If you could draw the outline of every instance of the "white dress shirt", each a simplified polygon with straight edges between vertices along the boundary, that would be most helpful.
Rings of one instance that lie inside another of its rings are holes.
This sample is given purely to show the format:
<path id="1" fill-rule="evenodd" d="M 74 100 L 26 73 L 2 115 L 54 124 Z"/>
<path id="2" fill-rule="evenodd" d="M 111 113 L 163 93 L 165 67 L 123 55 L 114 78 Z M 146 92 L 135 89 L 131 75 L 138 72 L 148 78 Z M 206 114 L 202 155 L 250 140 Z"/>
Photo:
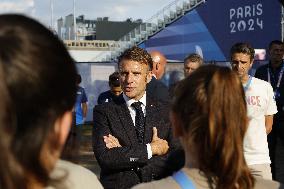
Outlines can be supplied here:
<path id="1" fill-rule="evenodd" d="M 133 99 L 131 99 L 128 97 L 123 93 L 123 97 L 126 102 L 126 104 L 130 112 L 131 117 L 134 125 L 135 125 L 135 119 L 136 113 L 135 108 L 130 105 L 134 102 L 138 102 L 137 100 Z M 142 103 L 141 108 L 142 106 L 142 110 L 144 114 L 144 117 L 146 117 L 146 91 L 139 101 L 140 102 Z M 147 148 L 148 158 L 149 160 L 152 156 L 152 152 L 150 144 L 148 144 L 150 143 L 146 144 Z"/>

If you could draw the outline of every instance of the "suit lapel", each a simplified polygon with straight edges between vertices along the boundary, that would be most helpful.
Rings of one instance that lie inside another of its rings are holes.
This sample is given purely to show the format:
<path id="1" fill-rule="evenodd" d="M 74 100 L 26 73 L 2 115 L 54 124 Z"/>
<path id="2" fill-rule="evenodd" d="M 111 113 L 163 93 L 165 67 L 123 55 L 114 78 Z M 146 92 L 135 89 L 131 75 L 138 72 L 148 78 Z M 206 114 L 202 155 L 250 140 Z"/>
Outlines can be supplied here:
<path id="1" fill-rule="evenodd" d="M 155 111 L 157 111 L 156 103 L 154 103 L 151 99 L 147 97 L 146 108 L 146 117 L 145 126 L 144 141 L 145 145 L 146 143 L 150 143 L 152 140 L 153 127 L 155 126 L 154 124 L 156 119 L 154 115 L 156 115 Z"/>
<path id="2" fill-rule="evenodd" d="M 131 142 L 132 143 L 138 143 L 138 141 L 134 124 L 131 117 L 129 110 L 122 96 L 118 100 L 118 102 L 116 102 L 118 106 L 116 107 L 116 111 L 119 118 L 122 126 L 128 138 Z"/>

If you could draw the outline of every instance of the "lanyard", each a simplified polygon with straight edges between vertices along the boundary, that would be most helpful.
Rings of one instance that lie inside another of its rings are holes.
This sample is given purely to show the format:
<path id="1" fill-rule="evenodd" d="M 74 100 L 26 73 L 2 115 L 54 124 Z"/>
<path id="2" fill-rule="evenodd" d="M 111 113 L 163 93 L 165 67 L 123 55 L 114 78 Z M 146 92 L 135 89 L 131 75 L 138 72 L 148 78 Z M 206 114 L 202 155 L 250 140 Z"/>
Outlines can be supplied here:
<path id="1" fill-rule="evenodd" d="M 177 172 L 172 176 L 173 178 L 179 185 L 182 189 L 195 189 L 195 187 L 193 183 L 189 177 L 181 170 Z"/>
<path id="2" fill-rule="evenodd" d="M 248 89 L 251 83 L 252 79 L 252 78 L 249 74 L 249 79 L 245 86 L 244 87 L 244 88 L 245 93 Z"/>
<path id="3" fill-rule="evenodd" d="M 279 71 L 278 79 L 275 91 L 277 91 L 280 86 L 281 80 L 283 75 L 284 69 L 284 65 L 283 63 L 280 73 Z M 271 71 L 270 73 L 270 69 L 268 66 L 267 70 L 268 78 L 268 82 L 271 83 L 270 75 Z"/>

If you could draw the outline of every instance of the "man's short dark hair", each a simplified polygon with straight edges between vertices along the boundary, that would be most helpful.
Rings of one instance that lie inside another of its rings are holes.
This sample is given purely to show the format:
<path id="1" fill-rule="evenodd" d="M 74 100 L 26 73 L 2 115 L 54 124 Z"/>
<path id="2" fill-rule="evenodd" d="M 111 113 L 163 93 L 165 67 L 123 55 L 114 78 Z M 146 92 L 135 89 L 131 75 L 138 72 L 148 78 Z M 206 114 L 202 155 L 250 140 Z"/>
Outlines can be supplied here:
<path id="1" fill-rule="evenodd" d="M 152 70 L 153 68 L 153 62 L 150 54 L 145 50 L 136 46 L 135 46 L 126 50 L 120 55 L 118 59 L 118 61 L 119 65 L 121 61 L 125 59 L 128 60 L 130 60 L 146 64 L 149 68 L 149 70 Z"/>
<path id="2" fill-rule="evenodd" d="M 115 87 L 119 87 L 120 85 L 119 76 L 119 72 L 113 72 L 109 77 L 109 86 Z"/>
<path id="3" fill-rule="evenodd" d="M 230 55 L 232 59 L 232 55 L 236 53 L 241 53 L 246 54 L 250 56 L 250 60 L 253 60 L 254 58 L 255 52 L 253 47 L 252 49 L 252 46 L 248 43 L 238 43 L 234 44 L 231 48 L 230 53 Z"/>
<path id="4" fill-rule="evenodd" d="M 200 63 L 198 64 L 203 64 L 203 59 L 199 54 L 195 53 L 190 53 L 192 54 L 187 55 L 185 59 L 184 58 L 184 63 L 187 63 L 188 61 L 193 62 Z"/>
<path id="5" fill-rule="evenodd" d="M 271 49 L 272 45 L 282 45 L 283 47 L 284 43 L 282 41 L 278 40 L 274 40 L 270 42 L 269 45 L 269 51 Z"/>

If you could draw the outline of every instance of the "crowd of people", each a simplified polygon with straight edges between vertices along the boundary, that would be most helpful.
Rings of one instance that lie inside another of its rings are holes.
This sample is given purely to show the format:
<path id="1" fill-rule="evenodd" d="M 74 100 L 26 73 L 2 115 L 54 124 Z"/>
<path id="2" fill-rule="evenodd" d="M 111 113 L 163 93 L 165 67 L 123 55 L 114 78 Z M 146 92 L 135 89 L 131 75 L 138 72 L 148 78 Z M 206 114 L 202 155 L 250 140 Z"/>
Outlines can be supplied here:
<path id="1" fill-rule="evenodd" d="M 109 90 L 99 96 L 98 103 L 93 110 L 93 123 L 92 142 L 94 154 L 101 169 L 99 180 L 90 170 L 60 158 L 66 140 L 70 134 L 71 124 L 80 129 L 84 125 L 87 109 L 87 99 L 84 88 L 80 87 L 81 77 L 77 72 L 75 64 L 62 42 L 49 30 L 35 20 L 21 15 L 8 14 L 0 16 L 0 75 L 0 96 L 2 100 L 0 110 L 0 170 L 0 189 L 87 188 L 125 189 L 130 188 L 140 189 L 145 188 L 187 188 L 246 189 L 283 188 L 284 177 L 283 160 L 284 143 L 283 139 L 284 83 L 282 78 L 284 67 L 282 59 L 284 54 L 284 44 L 280 41 L 272 41 L 269 46 L 270 62 L 259 68 L 254 76 L 248 75 L 254 61 L 255 51 L 249 43 L 237 43 L 232 45 L 230 52 L 231 68 L 205 64 L 201 55 L 190 53 L 184 60 L 184 79 L 173 84 L 170 90 L 159 80 L 164 76 L 167 59 L 161 52 L 155 51 L 150 52 L 135 46 L 123 51 L 118 60 L 118 70 L 109 76 Z"/>

